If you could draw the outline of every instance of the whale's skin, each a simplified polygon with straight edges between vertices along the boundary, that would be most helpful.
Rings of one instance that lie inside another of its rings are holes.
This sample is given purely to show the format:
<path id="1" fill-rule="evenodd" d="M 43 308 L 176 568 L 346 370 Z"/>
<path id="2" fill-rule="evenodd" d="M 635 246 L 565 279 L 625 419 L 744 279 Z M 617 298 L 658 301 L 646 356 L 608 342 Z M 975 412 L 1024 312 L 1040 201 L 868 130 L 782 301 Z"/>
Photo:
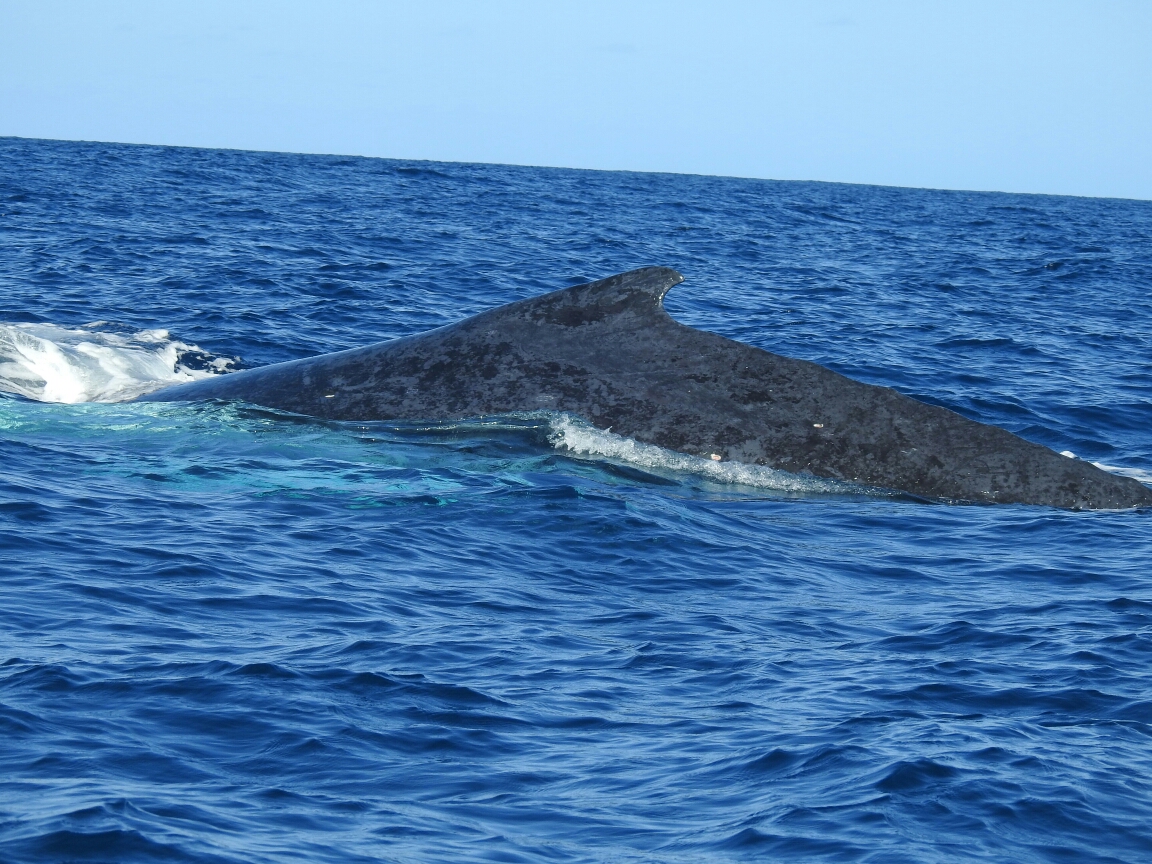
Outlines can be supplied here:
<path id="1" fill-rule="evenodd" d="M 855 381 L 814 363 L 779 355 L 675 322 L 663 308 L 663 297 L 684 278 L 670 268 L 648 267 L 498 307 L 429 332 L 354 349 L 257 368 L 167 388 L 141 397 L 143 401 L 237 400 L 331 420 L 449 420 L 537 410 L 569 412 L 613 433 L 695 456 L 736 461 L 950 501 L 1030 504 L 1075 509 L 1125 508 L 1152 504 L 1152 490 L 1133 479 L 1112 474 L 999 429 L 882 387 Z"/>

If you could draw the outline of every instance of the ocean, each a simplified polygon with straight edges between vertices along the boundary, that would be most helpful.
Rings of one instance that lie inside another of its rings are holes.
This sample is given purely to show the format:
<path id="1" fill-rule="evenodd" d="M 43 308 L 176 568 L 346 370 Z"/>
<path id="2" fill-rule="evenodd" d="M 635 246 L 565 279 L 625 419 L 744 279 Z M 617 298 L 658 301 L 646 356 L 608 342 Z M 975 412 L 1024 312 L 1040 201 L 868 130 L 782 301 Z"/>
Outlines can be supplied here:
<path id="1" fill-rule="evenodd" d="M 703 862 L 1143 862 L 1152 860 L 1152 513 L 924 503 L 885 494 L 849 494 L 709 467 L 596 430 L 578 418 L 540 413 L 443 423 L 333 423 L 236 403 L 128 403 L 156 386 L 420 333 L 501 304 L 653 263 L 685 274 L 665 303 L 676 320 L 897 390 L 1152 484 L 1152 202 L 17 139 L 0 143 L 0 860 L 7 862 Z"/>

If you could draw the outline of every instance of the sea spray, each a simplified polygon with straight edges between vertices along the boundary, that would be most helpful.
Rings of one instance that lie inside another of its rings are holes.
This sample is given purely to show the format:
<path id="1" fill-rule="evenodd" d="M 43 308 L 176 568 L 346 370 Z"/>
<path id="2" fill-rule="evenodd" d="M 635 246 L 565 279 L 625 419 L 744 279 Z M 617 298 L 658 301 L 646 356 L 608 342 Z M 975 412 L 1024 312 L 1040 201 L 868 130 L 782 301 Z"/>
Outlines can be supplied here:
<path id="1" fill-rule="evenodd" d="M 197 380 L 232 370 L 238 364 L 234 358 L 215 357 L 172 336 L 166 329 L 150 329 L 121 334 L 110 329 L 103 321 L 77 328 L 69 328 L 47 323 L 0 324 L 0 391 L 14 393 L 38 401 L 75 404 L 86 402 L 123 402 L 169 385 Z"/>

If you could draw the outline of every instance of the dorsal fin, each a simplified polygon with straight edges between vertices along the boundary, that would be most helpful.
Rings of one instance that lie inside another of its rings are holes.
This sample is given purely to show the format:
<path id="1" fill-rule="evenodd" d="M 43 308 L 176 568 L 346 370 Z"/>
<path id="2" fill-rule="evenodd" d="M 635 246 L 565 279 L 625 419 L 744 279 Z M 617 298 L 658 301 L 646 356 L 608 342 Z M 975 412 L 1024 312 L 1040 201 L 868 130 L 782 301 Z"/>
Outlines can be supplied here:
<path id="1" fill-rule="evenodd" d="M 678 271 L 664 267 L 646 267 L 619 274 L 600 280 L 564 289 L 522 302 L 524 311 L 530 318 L 564 326 L 578 326 L 624 315 L 648 315 L 661 310 L 663 299 L 669 289 L 683 281 L 684 277 Z"/>
<path id="2" fill-rule="evenodd" d="M 638 305 L 648 309 L 658 309 L 669 289 L 683 282 L 685 278 L 670 267 L 643 267 L 603 279 L 554 292 L 555 295 L 568 295 L 588 305 L 607 305 L 612 306 L 622 303 L 629 305 Z"/>
<path id="3" fill-rule="evenodd" d="M 647 304 L 658 308 L 669 289 L 684 281 L 684 277 L 673 268 L 650 266 L 629 271 L 593 282 L 572 287 L 556 293 L 581 293 L 586 300 L 596 304 L 614 305 L 622 300 L 630 304 L 635 303 Z"/>

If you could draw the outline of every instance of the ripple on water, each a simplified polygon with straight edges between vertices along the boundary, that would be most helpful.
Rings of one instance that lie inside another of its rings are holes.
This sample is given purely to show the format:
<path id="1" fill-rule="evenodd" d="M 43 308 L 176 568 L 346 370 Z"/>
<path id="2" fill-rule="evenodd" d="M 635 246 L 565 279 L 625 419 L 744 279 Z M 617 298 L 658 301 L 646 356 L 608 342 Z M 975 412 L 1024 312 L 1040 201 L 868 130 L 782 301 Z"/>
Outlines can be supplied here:
<path id="1" fill-rule="evenodd" d="M 673 265 L 688 278 L 667 300 L 678 320 L 897 389 L 1144 479 L 1152 467 L 1150 204 L 1139 202 L 1 139 L 1 378 L 26 382 L 0 396 L 0 837 L 5 861 L 222 862 L 496 860 L 1146 861 L 1152 843 L 1146 817 L 1152 797 L 1152 599 L 1145 562 L 1152 558 L 1148 513 L 1061 513 L 1040 508 L 935 506 L 652 451 L 562 416 L 529 415 L 455 424 L 330 424 L 249 406 L 37 402 L 52 381 L 86 399 L 114 397 L 157 377 L 210 374 L 217 359 L 255 366 L 431 329 L 498 304 L 646 264 Z"/>

